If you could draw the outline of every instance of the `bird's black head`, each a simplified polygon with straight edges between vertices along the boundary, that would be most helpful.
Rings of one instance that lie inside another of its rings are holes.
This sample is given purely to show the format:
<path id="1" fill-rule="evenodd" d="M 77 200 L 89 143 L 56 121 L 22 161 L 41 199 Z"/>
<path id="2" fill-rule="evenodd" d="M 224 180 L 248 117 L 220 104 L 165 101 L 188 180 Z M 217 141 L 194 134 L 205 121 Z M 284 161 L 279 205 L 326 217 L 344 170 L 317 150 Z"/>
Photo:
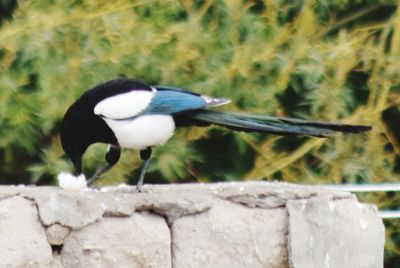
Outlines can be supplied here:
<path id="1" fill-rule="evenodd" d="M 91 131 L 86 127 L 84 122 L 87 121 L 88 115 L 83 113 L 79 114 L 78 110 L 80 110 L 78 104 L 77 106 L 75 102 L 68 110 L 63 119 L 60 132 L 60 137 L 62 146 L 66 154 L 72 162 L 75 168 L 75 175 L 77 176 L 82 173 L 82 157 L 84 153 L 91 143 L 87 136 Z"/>
<path id="2" fill-rule="evenodd" d="M 92 144 L 97 142 L 118 145 L 118 142 L 114 134 L 102 118 L 94 113 L 95 106 L 101 101 L 109 97 L 137 89 L 152 90 L 149 86 L 136 80 L 130 79 L 116 79 L 101 84 L 85 92 L 67 111 L 64 117 L 61 125 L 60 136 L 62 146 L 65 152 L 74 165 L 76 175 L 82 174 L 82 157 L 87 148 Z"/>

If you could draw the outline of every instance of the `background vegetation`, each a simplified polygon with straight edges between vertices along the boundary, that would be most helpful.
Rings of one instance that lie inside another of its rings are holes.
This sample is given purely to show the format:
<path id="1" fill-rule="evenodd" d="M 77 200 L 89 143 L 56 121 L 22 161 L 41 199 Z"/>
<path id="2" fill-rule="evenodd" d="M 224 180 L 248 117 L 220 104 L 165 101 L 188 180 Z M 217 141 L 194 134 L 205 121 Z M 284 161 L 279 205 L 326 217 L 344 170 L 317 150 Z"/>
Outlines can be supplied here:
<path id="1" fill-rule="evenodd" d="M 231 97 L 233 103 L 224 110 L 373 125 L 373 130 L 367 135 L 337 135 L 332 139 L 290 138 L 233 132 L 218 128 L 203 128 L 183 129 L 165 146 L 157 148 L 145 182 L 199 182 L 233 180 L 280 180 L 306 184 L 398 182 L 400 166 L 400 93 L 400 10 L 396 1 L 382 0 L 317 0 L 311 1 L 268 0 L 240 1 L 236 0 L 180 1 L 99 1 L 95 0 L 37 1 L 20 1 L 0 0 L 0 183 L 23 183 L 52 184 L 60 171 L 71 170 L 71 165 L 64 157 L 58 134 L 61 119 L 68 106 L 87 89 L 107 80 L 122 76 L 135 78 L 154 84 L 174 85 L 210 95 Z M 98 182 L 105 184 L 124 182 L 136 183 L 140 163 L 137 152 L 124 151 L 120 163 Z M 387 220 L 386 267 L 400 267 L 400 222 Z M 362 201 L 374 203 L 383 209 L 400 207 L 400 194 L 360 194 Z M 105 145 L 95 145 L 89 149 L 84 162 L 86 174 L 92 174 L 103 163 Z"/>

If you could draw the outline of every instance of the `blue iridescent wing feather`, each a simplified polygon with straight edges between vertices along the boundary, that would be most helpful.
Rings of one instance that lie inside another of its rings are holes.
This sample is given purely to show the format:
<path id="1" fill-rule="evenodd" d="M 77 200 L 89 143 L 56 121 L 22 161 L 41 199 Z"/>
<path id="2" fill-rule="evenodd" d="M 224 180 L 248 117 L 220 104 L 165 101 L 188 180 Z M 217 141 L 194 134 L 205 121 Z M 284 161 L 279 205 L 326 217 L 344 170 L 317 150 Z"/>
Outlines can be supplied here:
<path id="1" fill-rule="evenodd" d="M 199 95 L 177 89 L 168 90 L 164 88 L 156 92 L 149 105 L 141 114 L 162 114 L 173 115 L 188 111 L 197 110 L 206 107 L 206 100 Z"/>

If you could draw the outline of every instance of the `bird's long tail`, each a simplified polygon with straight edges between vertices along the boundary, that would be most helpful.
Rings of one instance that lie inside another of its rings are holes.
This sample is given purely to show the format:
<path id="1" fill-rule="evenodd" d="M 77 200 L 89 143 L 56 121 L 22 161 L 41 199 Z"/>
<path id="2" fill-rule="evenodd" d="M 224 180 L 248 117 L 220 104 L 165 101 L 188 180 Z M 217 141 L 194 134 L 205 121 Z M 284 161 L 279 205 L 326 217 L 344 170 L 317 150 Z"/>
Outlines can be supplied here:
<path id="1" fill-rule="evenodd" d="M 305 120 L 284 118 L 260 115 L 255 115 L 238 113 L 214 111 L 210 110 L 201 110 L 186 116 L 188 116 L 188 118 L 201 125 L 208 124 L 213 124 L 237 130 L 252 132 L 252 131 L 270 133 L 280 135 L 303 135 L 319 137 L 328 137 L 336 132 L 359 133 L 365 132 L 371 129 L 371 126 L 359 125 L 354 125 L 323 122 Z"/>

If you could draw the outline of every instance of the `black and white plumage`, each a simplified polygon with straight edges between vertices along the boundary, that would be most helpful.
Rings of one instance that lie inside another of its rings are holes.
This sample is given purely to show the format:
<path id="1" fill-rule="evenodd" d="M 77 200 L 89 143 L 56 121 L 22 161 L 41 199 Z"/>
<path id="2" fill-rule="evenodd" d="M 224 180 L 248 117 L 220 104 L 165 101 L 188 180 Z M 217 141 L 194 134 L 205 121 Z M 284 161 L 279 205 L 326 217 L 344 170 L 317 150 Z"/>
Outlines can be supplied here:
<path id="1" fill-rule="evenodd" d="M 75 175 L 80 175 L 82 171 L 82 157 L 87 148 L 94 143 L 105 143 L 109 145 L 106 155 L 108 165 L 90 179 L 88 183 L 92 182 L 118 162 L 122 148 L 139 149 L 141 158 L 145 161 L 142 170 L 137 187 L 140 192 L 151 153 L 151 147 L 163 144 L 172 137 L 176 127 L 195 125 L 202 126 L 214 124 L 242 131 L 256 131 L 284 135 L 304 135 L 320 137 L 326 137 L 337 131 L 344 132 L 359 133 L 369 130 L 369 126 L 337 124 L 265 116 L 213 111 L 208 108 L 229 103 L 227 98 L 213 98 L 177 88 L 161 86 L 150 86 L 134 79 L 116 79 L 99 85 L 85 92 L 67 111 L 62 122 L 60 135 L 63 148 L 75 167 Z"/>

